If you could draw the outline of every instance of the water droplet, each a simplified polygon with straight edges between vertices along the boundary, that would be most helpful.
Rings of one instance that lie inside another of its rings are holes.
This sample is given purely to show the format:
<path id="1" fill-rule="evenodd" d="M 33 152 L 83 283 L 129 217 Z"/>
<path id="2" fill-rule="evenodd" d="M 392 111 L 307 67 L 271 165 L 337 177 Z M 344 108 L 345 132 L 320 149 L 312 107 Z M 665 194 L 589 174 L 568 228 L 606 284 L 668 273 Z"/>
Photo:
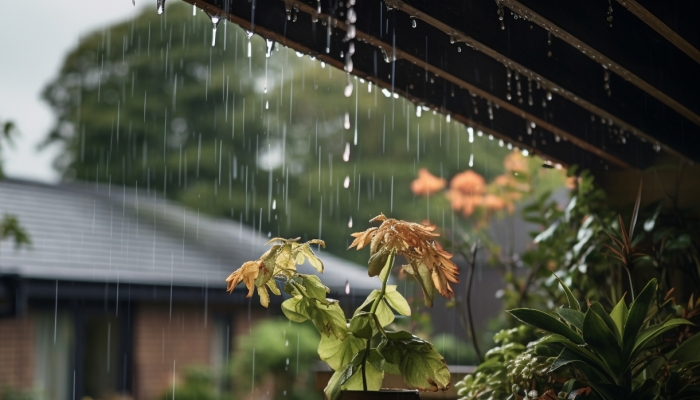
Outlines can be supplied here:
<path id="1" fill-rule="evenodd" d="M 474 131 L 472 127 L 468 127 L 467 129 L 469 137 L 469 143 L 473 143 L 474 141 Z"/>
<path id="2" fill-rule="evenodd" d="M 350 40 L 354 39 L 356 35 L 356 31 L 354 23 L 349 25 L 347 25 L 347 29 L 346 33 L 345 40 Z"/>
<path id="3" fill-rule="evenodd" d="M 546 92 L 546 97 L 548 101 L 551 101 L 552 99 L 552 93 L 549 91 Z"/>
<path id="4" fill-rule="evenodd" d="M 349 81 L 344 90 L 344 96 L 346 97 L 350 97 L 352 94 L 353 90 L 353 86 L 351 82 L 350 83 Z"/>
<path id="5" fill-rule="evenodd" d="M 297 51 L 296 54 L 296 56 L 300 58 L 304 56 L 304 53 L 300 52 Z"/>
<path id="6" fill-rule="evenodd" d="M 527 149 L 523 149 L 521 153 L 522 153 L 522 155 L 527 157 L 528 155 L 529 157 L 529 151 Z"/>
<path id="7" fill-rule="evenodd" d="M 350 286 L 349 281 L 346 281 L 345 290 L 345 294 L 348 295 L 350 294 Z M 350 217 L 350 220 L 347 227 L 352 228 L 352 217 Z"/>
<path id="8" fill-rule="evenodd" d="M 656 152 L 660 152 L 661 148 L 661 145 L 659 143 L 655 143 L 653 146 L 654 151 Z"/>
<path id="9" fill-rule="evenodd" d="M 221 19 L 220 15 L 216 14 L 211 14 L 207 13 L 207 14 L 210 18 L 210 20 L 212 24 L 212 47 L 215 46 L 217 28 L 219 23 L 220 23 Z"/>
<path id="10" fill-rule="evenodd" d="M 461 52 L 462 51 L 460 46 L 458 46 L 457 49 L 458 52 Z"/>
<path id="11" fill-rule="evenodd" d="M 246 37 L 249 41 L 251 39 L 254 33 L 251 31 L 246 30 Z"/>
<path id="12" fill-rule="evenodd" d="M 269 109 L 269 101 L 267 101 L 266 100 L 265 109 Z"/>
<path id="13" fill-rule="evenodd" d="M 165 0 L 157 0 L 157 12 L 160 16 L 161 15 L 164 13 Z"/>
<path id="14" fill-rule="evenodd" d="M 499 141 L 499 147 L 503 147 L 504 146 L 504 142 L 501 138 Z"/>
<path id="15" fill-rule="evenodd" d="M 412 28 L 416 28 L 417 27 L 417 23 L 415 19 L 412 19 L 411 23 L 412 27 Z"/>
<path id="16" fill-rule="evenodd" d="M 356 22 L 357 18 L 356 12 L 355 12 L 354 8 L 351 7 L 347 9 L 346 22 L 348 24 L 353 24 Z"/>
<path id="17" fill-rule="evenodd" d="M 350 143 L 348 142 L 346 142 L 345 149 L 343 153 L 343 157 L 342 157 L 344 162 L 348 162 L 350 157 Z"/>
<path id="18" fill-rule="evenodd" d="M 448 122 L 448 124 L 451 120 L 451 116 L 449 113 L 446 117 L 446 122 Z"/>
<path id="19" fill-rule="evenodd" d="M 506 96 L 507 100 L 511 100 L 512 99 L 512 95 L 509 93 L 508 92 Z"/>
<path id="20" fill-rule="evenodd" d="M 272 207 L 273 210 L 277 209 L 276 208 L 276 200 L 277 199 L 273 200 Z"/>
<path id="21" fill-rule="evenodd" d="M 325 62 L 321 62 L 321 68 L 325 68 L 326 65 Z"/>
<path id="22" fill-rule="evenodd" d="M 470 153 L 469 163 L 469 167 L 473 167 L 473 162 L 474 156 L 473 152 L 471 155 Z"/>
<path id="23" fill-rule="evenodd" d="M 347 189 L 347 187 L 348 189 L 350 184 L 350 180 L 349 176 L 346 176 L 343 183 L 343 187 Z"/>
<path id="24" fill-rule="evenodd" d="M 479 130 L 477 132 L 477 136 L 480 137 L 484 136 L 483 135 L 483 131 Z"/>
<path id="25" fill-rule="evenodd" d="M 196 5 L 193 4 L 193 8 L 192 13 L 193 16 L 196 16 L 196 12 L 197 8 Z"/>
<path id="26" fill-rule="evenodd" d="M 344 128 L 347 130 L 349 130 L 351 126 L 350 123 L 350 119 L 349 112 L 346 112 L 344 118 Z"/>
<path id="27" fill-rule="evenodd" d="M 422 113 L 421 105 L 420 107 L 419 104 L 416 108 L 416 117 L 420 117 Z"/>
<path id="28" fill-rule="evenodd" d="M 266 56 L 268 59 L 271 55 L 275 47 L 275 41 L 268 39 L 266 39 Z"/>
<path id="29" fill-rule="evenodd" d="M 386 96 L 384 97 L 390 98 L 391 96 L 391 92 L 387 89 L 386 88 L 382 88 L 382 93 Z"/>

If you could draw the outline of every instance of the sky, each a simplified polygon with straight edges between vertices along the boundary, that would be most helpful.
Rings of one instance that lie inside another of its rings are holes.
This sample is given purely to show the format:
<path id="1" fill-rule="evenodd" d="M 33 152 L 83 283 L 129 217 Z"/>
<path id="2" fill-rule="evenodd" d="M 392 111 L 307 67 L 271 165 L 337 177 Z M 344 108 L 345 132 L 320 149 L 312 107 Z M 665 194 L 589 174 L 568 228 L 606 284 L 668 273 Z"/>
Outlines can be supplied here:
<path id="1" fill-rule="evenodd" d="M 51 165 L 59 150 L 56 146 L 38 151 L 37 146 L 47 135 L 54 123 L 54 116 L 47 103 L 41 99 L 41 93 L 46 84 L 56 77 L 65 57 L 71 49 L 77 46 L 80 37 L 111 24 L 130 18 L 140 11 L 142 7 L 152 7 L 156 13 L 156 1 L 136 0 L 136 6 L 129 0 L 71 0 L 67 1 L 45 0 L 33 0 L 29 10 L 27 2 L 14 1 L 3 4 L 3 11 L 0 15 L 0 121 L 12 120 L 21 133 L 15 138 L 13 147 L 3 148 L 4 173 L 9 177 L 44 182 L 57 182 L 60 178 Z"/>

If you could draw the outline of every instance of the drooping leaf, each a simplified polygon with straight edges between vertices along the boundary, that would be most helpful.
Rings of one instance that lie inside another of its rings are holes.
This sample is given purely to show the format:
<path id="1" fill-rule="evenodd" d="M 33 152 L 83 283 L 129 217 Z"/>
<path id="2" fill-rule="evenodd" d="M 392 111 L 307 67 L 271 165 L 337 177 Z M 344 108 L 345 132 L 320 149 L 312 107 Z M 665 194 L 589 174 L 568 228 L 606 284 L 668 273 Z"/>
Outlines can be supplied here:
<path id="1" fill-rule="evenodd" d="M 267 280 L 266 285 L 269 289 L 271 291 L 276 295 L 281 295 L 281 292 L 274 279 L 272 279 L 268 281 Z"/>
<path id="2" fill-rule="evenodd" d="M 560 308 L 556 311 L 564 320 L 575 327 L 580 331 L 583 329 L 584 314 L 580 311 L 574 309 L 566 308 Z"/>
<path id="3" fill-rule="evenodd" d="M 506 311 L 517 319 L 527 324 L 546 331 L 564 336 L 568 339 L 577 344 L 583 344 L 584 342 L 581 336 L 566 325 L 548 313 L 534 309 L 521 308 Z"/>
<path id="4" fill-rule="evenodd" d="M 612 373 L 607 365 L 600 357 L 584 347 L 575 344 L 561 335 L 549 335 L 539 340 L 539 344 L 555 343 L 560 343 L 568 349 L 571 354 L 567 357 L 580 361 L 589 367 L 595 369 L 596 376 L 600 375 L 603 378 L 597 379 L 602 382 L 614 383 L 615 381 L 614 374 Z M 549 371 L 552 371 L 557 368 L 552 367 Z"/>
<path id="5" fill-rule="evenodd" d="M 284 301 L 281 306 L 283 312 L 286 317 L 291 321 L 300 323 L 310 319 L 306 309 L 305 301 L 302 295 L 298 295 Z"/>
<path id="6" fill-rule="evenodd" d="M 391 251 L 385 248 L 381 248 L 378 252 L 374 254 L 369 258 L 368 265 L 368 276 L 373 277 L 379 275 L 384 268 L 390 256 Z"/>
<path id="7" fill-rule="evenodd" d="M 413 340 L 406 344 L 406 349 L 399 364 L 399 369 L 403 378 L 405 383 L 411 388 L 428 391 L 448 390 L 451 378 L 443 357 L 434 349 L 430 343 L 416 340 Z"/>
<path id="8" fill-rule="evenodd" d="M 324 391 L 328 399 L 329 400 L 337 400 L 340 395 L 341 390 L 344 383 L 351 378 L 352 374 L 357 372 L 357 371 L 352 364 L 348 364 L 341 370 L 337 370 L 331 377 Z"/>
<path id="9" fill-rule="evenodd" d="M 696 334 L 686 340 L 676 349 L 673 352 L 669 357 L 669 362 L 676 361 L 681 364 L 688 363 L 700 363 L 700 334 Z"/>
<path id="10" fill-rule="evenodd" d="M 270 298 L 269 293 L 266 287 L 268 285 L 264 284 L 263 286 L 257 288 L 257 291 L 260 298 L 260 302 L 262 306 L 266 308 L 269 306 Z"/>
<path id="11" fill-rule="evenodd" d="M 405 316 L 411 316 L 411 310 L 409 305 L 406 299 L 396 289 L 396 285 L 388 285 L 386 289 L 385 298 L 388 304 L 398 313 Z"/>
<path id="12" fill-rule="evenodd" d="M 296 277 L 302 279 L 302 285 L 306 291 L 307 294 L 311 297 L 318 300 L 326 300 L 326 295 L 331 290 L 323 284 L 318 276 L 312 275 L 304 275 L 300 274 Z"/>
<path id="13" fill-rule="evenodd" d="M 367 312 L 361 312 L 353 317 L 350 322 L 349 331 L 356 337 L 365 339 L 369 339 L 373 336 L 372 321 L 372 315 Z"/>
<path id="14" fill-rule="evenodd" d="M 553 274 L 559 282 L 561 287 L 564 291 L 567 298 L 569 304 L 569 308 L 580 311 L 581 310 L 579 302 L 578 302 L 568 286 L 555 274 L 553 272 Z"/>
<path id="15" fill-rule="evenodd" d="M 435 289 L 432 282 L 432 278 L 430 272 L 427 268 L 421 268 L 410 264 L 408 265 L 404 265 L 403 268 L 407 273 L 414 277 L 421 287 L 424 295 L 424 302 L 427 307 L 432 307 Z"/>
<path id="16" fill-rule="evenodd" d="M 300 251 L 309 262 L 318 272 L 323 273 L 324 269 L 324 266 L 322 262 L 313 252 L 308 244 L 300 245 Z"/>
<path id="17" fill-rule="evenodd" d="M 350 362 L 356 353 L 365 347 L 365 341 L 356 337 L 352 334 L 348 334 L 343 341 L 332 335 L 328 336 L 322 335 L 318 348 L 319 357 L 329 365 L 333 370 L 337 371 Z"/>
<path id="18" fill-rule="evenodd" d="M 692 324 L 688 320 L 680 318 L 675 318 L 669 320 L 662 324 L 658 324 L 650 327 L 642 331 L 637 337 L 632 351 L 631 358 L 634 358 L 638 352 L 642 350 L 646 344 L 658 337 L 669 330 L 678 326 Z"/>
<path id="19" fill-rule="evenodd" d="M 333 335 L 340 339 L 344 339 L 348 331 L 345 315 L 337 302 L 331 302 L 328 304 L 323 304 L 319 302 L 310 300 L 311 301 L 307 301 L 309 318 L 320 333 L 327 336 Z"/>

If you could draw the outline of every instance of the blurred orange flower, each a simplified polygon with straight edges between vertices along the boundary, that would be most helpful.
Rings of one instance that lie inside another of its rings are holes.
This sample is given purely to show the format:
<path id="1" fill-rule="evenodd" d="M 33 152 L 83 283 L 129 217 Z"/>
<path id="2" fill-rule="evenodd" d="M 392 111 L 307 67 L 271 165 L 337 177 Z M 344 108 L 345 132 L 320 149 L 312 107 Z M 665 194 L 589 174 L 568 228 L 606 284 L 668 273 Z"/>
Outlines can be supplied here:
<path id="1" fill-rule="evenodd" d="M 483 177 L 477 173 L 471 170 L 467 170 L 454 176 L 451 180 L 450 183 L 451 190 L 455 190 L 460 192 L 465 195 L 471 195 L 482 194 L 485 189 L 485 181 Z"/>
<path id="2" fill-rule="evenodd" d="M 501 210 L 506 207 L 506 202 L 501 198 L 495 195 L 489 194 L 483 197 L 483 205 L 488 209 L 494 211 Z"/>
<path id="3" fill-rule="evenodd" d="M 450 201 L 452 209 L 456 211 L 460 212 L 467 217 L 473 214 L 473 213 L 478 206 L 482 204 L 482 200 L 483 198 L 481 194 L 477 194 L 473 195 L 464 193 L 458 190 L 451 189 L 447 192 L 447 196 Z"/>
<path id="4" fill-rule="evenodd" d="M 428 196 L 440 191 L 446 186 L 446 180 L 435 176 L 429 172 L 425 167 L 418 170 L 418 177 L 411 184 L 411 190 L 415 195 Z"/>

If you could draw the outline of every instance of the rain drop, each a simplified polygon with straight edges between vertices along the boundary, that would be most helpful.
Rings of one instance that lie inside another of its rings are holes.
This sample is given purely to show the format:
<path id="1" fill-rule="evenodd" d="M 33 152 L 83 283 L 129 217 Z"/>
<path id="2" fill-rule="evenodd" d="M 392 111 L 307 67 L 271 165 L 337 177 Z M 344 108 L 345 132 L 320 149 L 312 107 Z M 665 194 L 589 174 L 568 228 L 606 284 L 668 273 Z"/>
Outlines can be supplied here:
<path id="1" fill-rule="evenodd" d="M 467 132 L 468 130 L 469 138 L 469 143 L 473 143 L 474 141 L 474 131 L 472 127 L 468 127 Z"/>
<path id="2" fill-rule="evenodd" d="M 411 24 L 412 24 L 412 28 L 416 28 L 417 27 L 417 23 L 415 19 L 412 19 Z"/>
<path id="3" fill-rule="evenodd" d="M 469 161 L 469 167 L 473 167 L 473 163 L 474 155 L 473 152 L 470 156 Z"/>
<path id="4" fill-rule="evenodd" d="M 350 143 L 348 142 L 346 142 L 345 149 L 342 157 L 344 162 L 348 162 L 350 157 Z"/>
<path id="5" fill-rule="evenodd" d="M 304 53 L 300 52 L 297 51 L 296 54 L 296 56 L 300 58 L 304 56 Z"/>
<path id="6" fill-rule="evenodd" d="M 157 12 L 160 16 L 161 15 L 164 13 L 165 0 L 157 0 Z"/>
<path id="7" fill-rule="evenodd" d="M 268 58 L 270 57 L 275 46 L 275 41 L 268 39 L 266 39 L 266 57 Z"/>
<path id="8" fill-rule="evenodd" d="M 351 126 L 350 123 L 350 119 L 349 112 L 346 112 L 344 118 L 344 128 L 347 130 L 349 130 Z"/>
<path id="9" fill-rule="evenodd" d="M 343 183 L 343 187 L 347 189 L 347 187 L 348 189 L 350 184 L 350 180 L 349 176 L 346 176 Z"/>
<path id="10" fill-rule="evenodd" d="M 216 33 L 218 25 L 221 21 L 221 17 L 217 14 L 212 14 L 206 13 L 209 15 L 212 25 L 212 47 L 215 46 L 216 38 Z"/>
<path id="11" fill-rule="evenodd" d="M 348 224 L 348 228 L 352 228 L 353 224 L 352 217 L 350 217 Z"/>
<path id="12" fill-rule="evenodd" d="M 546 97 L 548 101 L 551 101 L 552 99 L 552 93 L 549 91 L 546 92 Z"/>
<path id="13" fill-rule="evenodd" d="M 344 90 L 344 95 L 345 97 L 349 97 L 352 95 L 353 91 L 353 86 L 351 82 L 350 83 L 349 81 Z"/>
<path id="14" fill-rule="evenodd" d="M 422 113 L 422 111 L 420 110 L 422 110 L 420 105 L 419 104 L 416 108 L 416 117 L 420 117 Z"/>
<path id="15" fill-rule="evenodd" d="M 349 281 L 346 281 L 345 290 L 345 294 L 348 295 L 350 294 L 350 286 Z M 350 217 L 350 220 L 348 224 L 348 227 L 352 228 L 352 217 Z"/>
<path id="16" fill-rule="evenodd" d="M 273 210 L 277 209 L 276 208 L 276 200 L 273 200 L 272 207 Z"/>

